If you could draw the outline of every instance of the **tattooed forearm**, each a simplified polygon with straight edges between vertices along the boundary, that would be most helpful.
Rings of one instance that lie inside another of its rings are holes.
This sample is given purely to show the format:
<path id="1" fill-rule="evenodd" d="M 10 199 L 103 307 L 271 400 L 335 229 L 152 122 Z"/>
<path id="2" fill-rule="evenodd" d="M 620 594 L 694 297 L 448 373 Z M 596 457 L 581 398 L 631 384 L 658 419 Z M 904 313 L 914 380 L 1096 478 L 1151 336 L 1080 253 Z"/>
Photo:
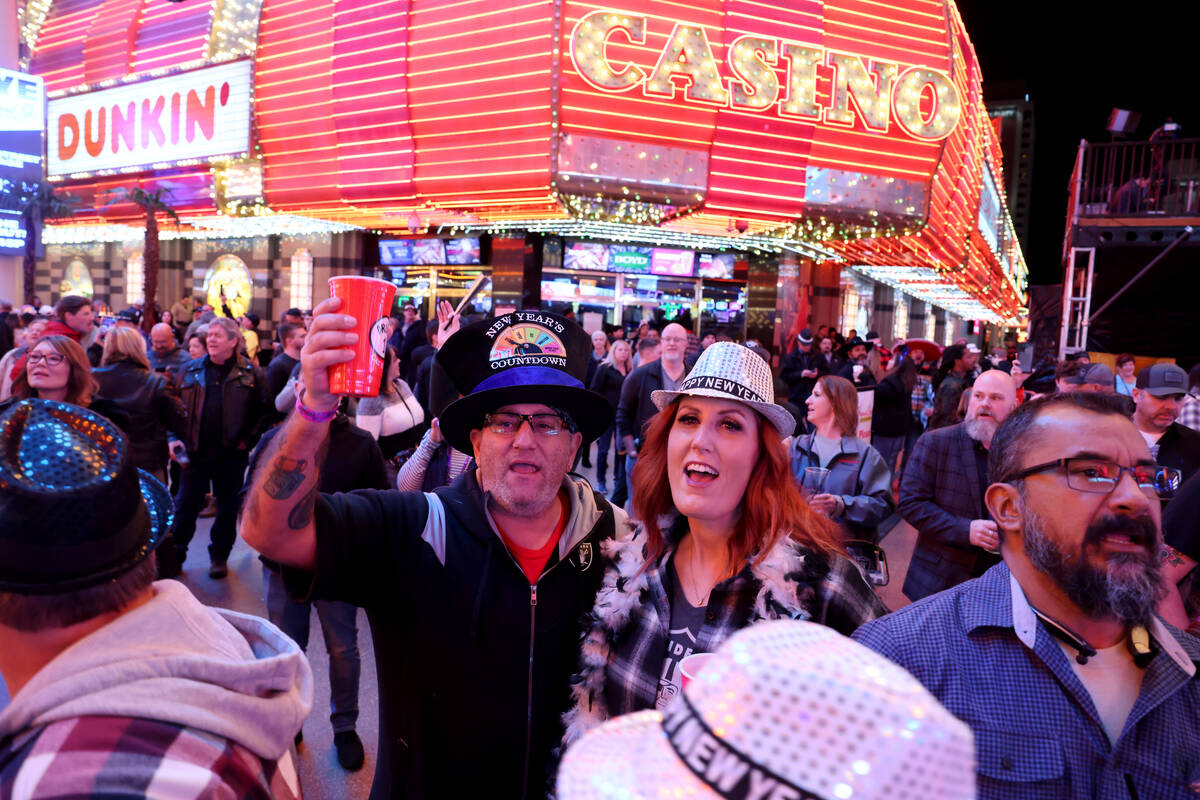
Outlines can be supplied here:
<path id="1" fill-rule="evenodd" d="M 304 483 L 307 461 L 303 459 L 292 459 L 280 454 L 275 461 L 264 485 L 264 491 L 272 498 L 278 500 L 288 499 Z"/>
<path id="2" fill-rule="evenodd" d="M 308 526 L 312 521 L 318 487 L 314 484 L 299 502 L 288 514 L 288 525 L 293 530 L 301 530 Z"/>

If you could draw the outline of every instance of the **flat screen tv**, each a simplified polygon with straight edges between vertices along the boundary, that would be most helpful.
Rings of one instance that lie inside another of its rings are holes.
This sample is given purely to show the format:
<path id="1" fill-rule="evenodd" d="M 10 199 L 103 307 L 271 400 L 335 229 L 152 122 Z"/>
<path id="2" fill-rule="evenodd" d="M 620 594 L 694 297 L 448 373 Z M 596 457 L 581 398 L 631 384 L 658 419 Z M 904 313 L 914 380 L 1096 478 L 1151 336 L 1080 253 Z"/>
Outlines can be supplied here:
<path id="1" fill-rule="evenodd" d="M 736 255 L 728 253 L 713 254 L 707 253 L 700 253 L 697 273 L 700 278 L 733 279 L 736 260 Z"/>
<path id="2" fill-rule="evenodd" d="M 477 265 L 481 263 L 480 242 L 477 237 L 466 237 L 446 240 L 445 245 L 446 263 L 457 265 Z"/>
<path id="3" fill-rule="evenodd" d="M 564 254 L 563 265 L 566 270 L 609 271 L 609 248 L 606 244 L 595 242 L 577 242 L 568 243 Z"/>
<path id="4" fill-rule="evenodd" d="M 443 240 L 431 238 L 411 240 L 413 253 L 413 264 L 420 265 L 441 265 L 446 264 L 446 248 Z"/>
<path id="5" fill-rule="evenodd" d="M 380 265 L 385 266 L 412 266 L 413 262 L 412 240 L 402 239 L 380 239 L 379 243 L 380 253 Z"/>
<path id="6" fill-rule="evenodd" d="M 662 248 L 653 248 L 651 260 L 651 273 L 656 275 L 678 277 L 692 277 L 694 268 L 695 252 L 688 250 L 681 250 Z"/>

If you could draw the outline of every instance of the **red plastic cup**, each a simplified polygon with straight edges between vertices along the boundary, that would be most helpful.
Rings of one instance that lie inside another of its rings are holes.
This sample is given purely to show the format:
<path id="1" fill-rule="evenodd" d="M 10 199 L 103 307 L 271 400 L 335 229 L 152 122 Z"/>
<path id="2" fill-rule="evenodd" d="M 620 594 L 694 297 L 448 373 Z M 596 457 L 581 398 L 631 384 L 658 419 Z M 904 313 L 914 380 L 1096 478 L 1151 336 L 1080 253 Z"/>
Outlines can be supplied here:
<path id="1" fill-rule="evenodd" d="M 685 690 L 691 681 L 703 667 L 707 661 L 711 659 L 713 654 L 709 653 L 693 653 L 682 660 L 679 667 L 680 673 L 681 690 Z"/>
<path id="2" fill-rule="evenodd" d="M 330 392 L 334 394 L 361 397 L 374 397 L 378 395 L 382 376 L 384 352 L 391 333 L 389 314 L 397 287 L 386 281 L 362 276 L 344 275 L 329 278 L 330 295 L 342 299 L 342 304 L 338 311 L 356 318 L 356 325 L 353 331 L 359 336 L 354 348 L 354 360 L 329 367 Z"/>

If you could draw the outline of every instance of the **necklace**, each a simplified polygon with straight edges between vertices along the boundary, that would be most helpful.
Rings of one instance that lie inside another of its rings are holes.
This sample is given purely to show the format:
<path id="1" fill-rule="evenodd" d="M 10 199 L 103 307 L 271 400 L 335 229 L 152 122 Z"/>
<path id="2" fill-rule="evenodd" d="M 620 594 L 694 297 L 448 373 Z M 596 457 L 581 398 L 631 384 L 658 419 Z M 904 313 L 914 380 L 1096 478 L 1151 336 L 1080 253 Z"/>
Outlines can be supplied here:
<path id="1" fill-rule="evenodd" d="M 699 573 L 696 563 L 698 558 L 698 550 L 693 541 L 689 562 L 689 579 L 685 584 L 685 593 L 693 604 L 697 607 L 706 607 L 712 590 L 715 586 L 716 580 L 709 584 L 707 590 L 701 591 L 697 580 Z M 691 583 L 690 590 L 686 583 Z"/>

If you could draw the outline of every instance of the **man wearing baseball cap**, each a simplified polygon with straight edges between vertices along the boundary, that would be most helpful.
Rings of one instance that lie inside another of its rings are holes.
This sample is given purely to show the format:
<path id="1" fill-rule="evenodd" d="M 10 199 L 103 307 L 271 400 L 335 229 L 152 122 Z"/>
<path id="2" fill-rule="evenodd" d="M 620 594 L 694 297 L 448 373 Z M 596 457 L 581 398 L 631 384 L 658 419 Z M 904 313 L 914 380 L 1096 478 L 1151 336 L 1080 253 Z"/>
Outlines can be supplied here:
<path id="1" fill-rule="evenodd" d="M 1185 481 L 1200 468 L 1200 434 L 1178 423 L 1176 419 L 1188 388 L 1188 375 L 1182 368 L 1170 363 L 1158 363 L 1145 368 L 1138 374 L 1133 396 L 1136 408 L 1133 414 L 1133 421 L 1160 465 L 1180 469 Z"/>
<path id="2" fill-rule="evenodd" d="M 155 582 L 155 550 L 170 530 L 172 501 L 161 482 L 133 465 L 126 436 L 109 420 L 77 406 L 45 400 L 26 400 L 9 405 L 0 415 L 0 671 L 13 699 L 0 713 L 0 798 L 139 797 L 190 799 L 222 797 L 299 798 L 298 774 L 289 747 L 311 708 L 313 687 L 310 667 L 297 645 L 264 619 L 203 606 L 182 584 L 169 580 Z"/>
<path id="3" fill-rule="evenodd" d="M 260 553 L 286 566 L 283 576 L 300 599 L 343 600 L 365 608 L 372 626 L 380 687 L 380 743 L 372 797 L 543 797 L 549 785 L 552 751 L 559 741 L 585 617 L 591 610 L 602 576 L 601 549 L 627 519 L 582 479 L 568 475 L 582 446 L 596 438 L 613 420 L 608 400 L 582 386 L 592 346 L 588 334 L 570 320 L 545 312 L 519 311 L 470 325 L 448 337 L 435 358 L 463 395 L 439 415 L 441 432 L 454 449 L 474 455 L 475 463 L 452 484 L 428 494 L 369 490 L 327 496 L 318 492 L 319 466 L 339 398 L 330 393 L 327 368 L 351 356 L 353 318 L 337 313 L 341 301 L 333 297 L 318 306 L 300 359 L 305 389 L 254 478 L 243 515 L 242 535 Z"/>
<path id="4" fill-rule="evenodd" d="M 1116 390 L 1115 385 L 1115 375 L 1109 367 L 1101 363 L 1079 365 L 1081 369 L 1073 375 L 1066 378 L 1067 382 L 1077 387 L 1079 391 L 1091 391 L 1103 394 L 1114 394 Z"/>

